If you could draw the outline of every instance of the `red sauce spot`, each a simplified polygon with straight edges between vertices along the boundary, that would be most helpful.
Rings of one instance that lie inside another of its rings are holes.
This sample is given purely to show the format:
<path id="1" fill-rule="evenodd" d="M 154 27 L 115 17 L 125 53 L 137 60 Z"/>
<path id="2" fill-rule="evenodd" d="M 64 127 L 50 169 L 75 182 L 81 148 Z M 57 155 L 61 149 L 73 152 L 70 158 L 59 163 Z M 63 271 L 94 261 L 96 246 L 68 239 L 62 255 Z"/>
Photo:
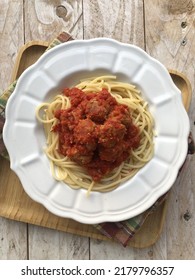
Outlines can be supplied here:
<path id="1" fill-rule="evenodd" d="M 94 181 L 99 181 L 107 174 L 117 167 L 130 156 L 131 150 L 139 146 L 140 140 L 139 128 L 133 124 L 130 114 L 129 109 L 126 105 L 122 105 L 117 102 L 106 89 L 102 89 L 99 93 L 85 93 L 81 90 L 76 88 L 68 89 L 63 89 L 63 94 L 70 98 L 71 106 L 70 108 L 63 110 L 58 110 L 54 113 L 55 117 L 59 120 L 58 124 L 53 127 L 53 131 L 59 134 L 59 152 L 87 169 Z"/>

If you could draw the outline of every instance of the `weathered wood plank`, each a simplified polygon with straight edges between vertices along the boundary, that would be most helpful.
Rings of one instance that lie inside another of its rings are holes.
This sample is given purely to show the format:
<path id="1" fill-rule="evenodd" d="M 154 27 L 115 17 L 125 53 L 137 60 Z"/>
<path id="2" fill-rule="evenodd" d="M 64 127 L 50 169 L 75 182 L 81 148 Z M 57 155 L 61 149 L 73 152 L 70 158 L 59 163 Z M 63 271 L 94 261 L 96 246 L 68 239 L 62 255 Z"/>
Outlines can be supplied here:
<path id="1" fill-rule="evenodd" d="M 0 93 L 9 85 L 11 77 L 10 74 L 12 70 L 18 50 L 23 44 L 23 1 L 21 0 L 17 1 L 5 0 L 0 2 L 0 49 L 1 47 L 0 56 L 0 63 L 1 67 L 0 76 Z M 0 259 L 27 259 L 27 229 L 25 224 L 20 223 L 2 218 L 0 218 Z M 0 160 L 0 174 L 2 170 L 1 159 Z M 1 190 L 1 184 L 0 186 L 0 192 Z"/>
<path id="2" fill-rule="evenodd" d="M 40 227 L 29 225 L 29 259 L 45 259 L 49 260 L 49 259 L 53 260 L 58 259 L 74 259 L 89 260 L 89 238 L 82 238 L 75 235 L 70 234 Z"/>
<path id="3" fill-rule="evenodd" d="M 183 1 L 154 1 L 150 0 L 145 2 L 146 49 L 148 53 L 160 60 L 165 66 L 182 72 L 187 76 L 191 83 L 194 92 L 195 64 L 195 31 L 194 27 L 195 7 L 195 1 L 190 0 L 186 1 L 182 0 Z M 195 182 L 194 178 L 195 162 L 194 157 L 189 157 L 178 179 L 173 186 L 171 193 L 166 222 L 166 237 L 167 259 L 194 259 L 195 245 L 195 239 L 192 237 L 195 236 L 195 221 L 193 218 L 193 214 L 195 210 Z M 194 109 L 195 99 L 193 94 L 189 115 L 191 122 L 191 129 L 195 137 L 194 123 L 195 115 Z"/>
<path id="4" fill-rule="evenodd" d="M 23 260 L 27 259 L 27 230 L 26 224 L 17 222 L 15 221 L 8 220 L 4 218 L 0 218 L 0 260 L 15 260 L 20 259 L 18 260 Z"/>
<path id="5" fill-rule="evenodd" d="M 83 38 L 83 29 L 82 4 L 82 0 L 73 0 L 75 1 L 67 0 L 68 1 L 61 0 L 57 0 L 51 1 L 41 0 L 29 1 L 25 0 L 24 9 L 25 7 L 25 14 L 24 18 L 25 26 L 25 41 L 36 40 L 46 40 L 48 41 L 56 37 L 60 32 L 65 31 L 72 34 L 73 37 L 78 38 Z"/>
<path id="6" fill-rule="evenodd" d="M 113 243 L 115 242 L 108 242 L 96 240 L 92 240 L 91 238 L 90 245 L 90 256 L 92 260 L 98 260 L 102 259 L 107 260 L 116 260 L 114 259 L 123 260 L 134 259 L 133 249 L 129 247 L 124 248 L 121 244 Z"/>
<path id="7" fill-rule="evenodd" d="M 97 37 L 104 37 L 113 38 L 120 41 L 125 43 L 129 43 L 137 45 L 142 48 L 144 48 L 144 39 L 143 16 L 143 0 L 132 0 L 134 1 L 122 0 L 118 1 L 118 0 L 111 1 L 103 0 L 94 0 L 90 1 L 84 0 L 83 2 L 84 24 L 84 37 L 85 39 Z"/>
<path id="8" fill-rule="evenodd" d="M 21 0 L 17 1 L 5 0 L 0 2 L 0 45 L 1 49 L 0 54 L 0 63 L 1 67 L 0 76 L 0 89 L 3 90 L 8 86 L 11 78 L 10 74 L 13 67 L 18 50 L 23 44 L 23 1 Z"/>

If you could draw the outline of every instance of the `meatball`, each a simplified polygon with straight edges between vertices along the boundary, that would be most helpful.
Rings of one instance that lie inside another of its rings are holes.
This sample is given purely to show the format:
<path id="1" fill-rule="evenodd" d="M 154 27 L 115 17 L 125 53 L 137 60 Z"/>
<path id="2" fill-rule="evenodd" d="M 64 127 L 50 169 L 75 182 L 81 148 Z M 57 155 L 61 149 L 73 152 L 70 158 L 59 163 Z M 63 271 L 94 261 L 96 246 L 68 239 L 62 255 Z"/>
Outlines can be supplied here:
<path id="1" fill-rule="evenodd" d="M 85 113 L 89 118 L 95 122 L 99 123 L 103 122 L 106 118 L 108 113 L 105 107 L 101 106 L 101 104 L 99 104 L 98 100 L 94 99 L 91 99 L 86 105 Z"/>
<path id="2" fill-rule="evenodd" d="M 99 149 L 99 156 L 101 160 L 104 160 L 110 162 L 114 162 L 116 161 L 118 157 L 120 157 L 123 152 L 123 145 L 120 145 L 120 142 L 119 145 L 115 145 L 114 147 L 106 148 L 102 146 Z"/>
<path id="3" fill-rule="evenodd" d="M 81 165 L 84 165 L 90 162 L 93 156 L 93 152 L 89 152 L 86 148 L 85 145 L 77 144 L 73 146 L 68 148 L 66 152 L 66 155 L 71 159 Z"/>
<path id="4" fill-rule="evenodd" d="M 100 123 L 102 123 L 107 119 L 108 115 L 117 103 L 116 101 L 109 93 L 106 89 L 104 89 L 98 94 L 96 94 L 89 96 L 89 99 L 86 105 L 85 112 L 88 117 L 95 122 Z"/>
<path id="5" fill-rule="evenodd" d="M 126 129 L 124 125 L 119 122 L 112 119 L 108 119 L 105 123 L 105 124 L 99 126 L 98 131 L 98 143 L 102 145 L 104 147 L 110 148 L 114 146 L 122 140 L 126 132 Z"/>
<path id="6" fill-rule="evenodd" d="M 120 122 L 126 126 L 128 128 L 129 126 L 132 122 L 128 107 L 124 105 L 118 105 L 114 107 L 113 111 L 109 114 L 109 118 L 113 118 L 112 119 Z"/>
<path id="7" fill-rule="evenodd" d="M 96 124 L 89 119 L 85 119 L 83 120 L 79 120 L 78 124 L 75 126 L 74 131 L 74 135 L 73 133 L 75 143 L 79 143 L 85 145 L 87 150 L 92 150 L 95 148 L 97 140 L 96 133 Z"/>

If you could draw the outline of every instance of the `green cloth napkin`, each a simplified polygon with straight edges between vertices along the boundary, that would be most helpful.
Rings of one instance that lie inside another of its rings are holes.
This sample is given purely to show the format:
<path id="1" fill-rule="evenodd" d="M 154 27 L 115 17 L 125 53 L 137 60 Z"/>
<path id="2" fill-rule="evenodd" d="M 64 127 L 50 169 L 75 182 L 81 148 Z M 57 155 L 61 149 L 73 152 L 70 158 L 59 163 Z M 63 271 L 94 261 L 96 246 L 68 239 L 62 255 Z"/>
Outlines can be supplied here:
<path id="1" fill-rule="evenodd" d="M 107 222 L 93 225 L 93 226 L 101 232 L 101 233 L 109 238 L 119 242 L 125 247 L 129 241 L 136 233 L 141 227 L 149 215 L 151 215 L 158 207 L 167 197 L 168 193 L 167 193 L 161 197 L 155 202 L 153 206 L 143 213 L 137 216 L 127 220 L 119 222 L 113 223 L 115 222 Z M 5 119 L 5 109 L 7 101 L 10 95 L 11 95 L 15 88 L 17 81 L 14 81 L 5 91 L 0 98 L 0 154 L 9 160 L 9 156 L 5 148 L 2 137 L 2 132 L 3 126 Z M 70 35 L 63 31 L 57 38 L 53 40 L 49 46 L 46 51 L 62 43 L 64 43 L 74 39 Z M 189 140 L 189 145 L 188 154 L 194 154 L 194 142 L 190 133 Z"/>

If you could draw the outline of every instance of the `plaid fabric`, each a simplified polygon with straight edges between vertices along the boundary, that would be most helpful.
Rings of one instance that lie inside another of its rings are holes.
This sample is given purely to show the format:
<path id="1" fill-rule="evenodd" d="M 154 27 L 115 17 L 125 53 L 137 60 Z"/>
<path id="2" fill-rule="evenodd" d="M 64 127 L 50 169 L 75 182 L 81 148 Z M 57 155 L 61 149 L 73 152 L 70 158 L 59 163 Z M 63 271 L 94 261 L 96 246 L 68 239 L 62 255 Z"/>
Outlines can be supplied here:
<path id="1" fill-rule="evenodd" d="M 136 233 L 141 227 L 144 223 L 148 216 L 152 214 L 161 204 L 167 198 L 168 194 L 168 191 L 166 194 L 162 196 L 147 210 L 139 215 L 124 221 L 114 223 L 112 222 L 107 222 L 94 225 L 99 231 L 109 238 L 114 240 L 120 243 L 125 247 L 127 246 L 129 241 Z"/>
<path id="2" fill-rule="evenodd" d="M 119 242 L 125 247 L 129 241 L 136 233 L 141 227 L 149 215 L 151 215 L 157 208 L 167 197 L 168 193 L 167 193 L 161 197 L 155 202 L 153 206 L 143 213 L 137 216 L 127 220 L 115 223 L 113 222 L 108 222 L 94 225 L 94 227 L 100 231 L 103 234 L 109 238 Z M 0 98 L 0 153 L 4 158 L 9 158 L 3 143 L 2 134 L 3 125 L 5 120 L 5 108 L 7 101 L 9 97 L 13 92 L 16 85 L 17 81 L 14 81 L 9 87 L 2 95 Z M 49 46 L 46 51 L 62 43 L 64 43 L 73 39 L 68 33 L 62 32 L 57 38 L 53 40 Z M 194 143 L 191 132 L 189 136 L 188 154 L 194 154 Z"/>
<path id="3" fill-rule="evenodd" d="M 10 95 L 11 95 L 15 88 L 17 81 L 14 81 L 5 91 L 0 97 L 0 155 L 1 155 L 6 158 L 9 159 L 9 156 L 5 148 L 5 146 L 3 142 L 2 133 L 4 123 L 5 119 L 5 107 L 8 99 Z"/>

